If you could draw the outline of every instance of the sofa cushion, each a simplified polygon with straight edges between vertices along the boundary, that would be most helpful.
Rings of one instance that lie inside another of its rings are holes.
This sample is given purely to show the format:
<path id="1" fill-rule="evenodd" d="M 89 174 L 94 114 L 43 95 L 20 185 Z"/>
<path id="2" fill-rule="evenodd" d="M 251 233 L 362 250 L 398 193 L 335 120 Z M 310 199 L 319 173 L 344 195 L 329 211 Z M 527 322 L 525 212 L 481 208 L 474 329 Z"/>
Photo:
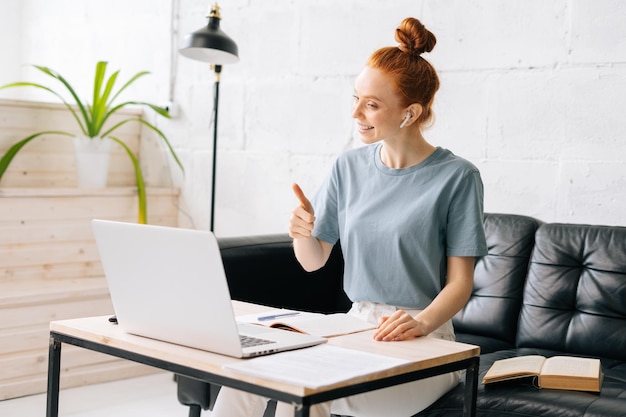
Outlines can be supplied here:
<path id="1" fill-rule="evenodd" d="M 538 229 L 530 266 L 520 318 L 516 346 L 550 349 L 568 353 L 611 358 L 626 362 L 626 228 L 568 224 L 544 224 Z"/>
<path id="2" fill-rule="evenodd" d="M 495 360 L 518 356 L 538 354 L 549 357 L 564 353 L 540 349 L 514 349 L 481 355 L 476 417 L 537 417 L 570 417 L 623 416 L 626 411 L 626 393 L 624 383 L 626 379 L 626 363 L 604 358 L 600 360 L 605 374 L 601 393 L 561 390 L 537 389 L 530 380 L 520 380 L 493 384 L 486 386 L 479 382 Z M 465 386 L 464 381 L 438 400 L 431 407 L 416 415 L 420 417 L 449 417 L 461 415 Z"/>
<path id="3" fill-rule="evenodd" d="M 476 262 L 473 292 L 467 304 L 452 320 L 457 334 L 469 334 L 497 340 L 492 341 L 484 340 L 491 344 L 495 343 L 500 347 L 514 347 L 517 323 L 528 265 L 534 241 L 535 234 L 540 222 L 532 217 L 518 215 L 485 213 L 484 226 L 487 240 L 488 254 Z"/>
<path id="4" fill-rule="evenodd" d="M 511 349 L 515 347 L 514 343 L 497 338 L 478 335 L 467 333 L 462 333 L 455 330 L 456 341 L 459 342 L 479 346 L 481 354 L 495 352 L 495 351 Z"/>

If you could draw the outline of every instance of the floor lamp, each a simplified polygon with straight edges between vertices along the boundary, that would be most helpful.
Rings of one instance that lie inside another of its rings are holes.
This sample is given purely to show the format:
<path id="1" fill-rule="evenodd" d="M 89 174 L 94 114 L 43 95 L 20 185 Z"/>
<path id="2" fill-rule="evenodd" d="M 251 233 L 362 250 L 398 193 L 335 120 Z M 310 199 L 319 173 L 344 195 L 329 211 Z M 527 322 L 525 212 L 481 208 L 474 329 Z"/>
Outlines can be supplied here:
<path id="1" fill-rule="evenodd" d="M 238 52 L 238 48 L 235 42 L 220 29 L 220 23 L 221 17 L 219 7 L 216 2 L 211 8 L 208 17 L 208 25 L 196 31 L 191 33 L 184 38 L 183 45 L 179 50 L 180 54 L 191 59 L 211 63 L 215 74 L 214 92 L 213 121 L 213 149 L 212 172 L 210 230 L 214 232 L 215 192 L 216 183 L 217 147 L 217 136 L 219 92 L 220 75 L 223 64 L 235 63 L 239 61 Z"/>

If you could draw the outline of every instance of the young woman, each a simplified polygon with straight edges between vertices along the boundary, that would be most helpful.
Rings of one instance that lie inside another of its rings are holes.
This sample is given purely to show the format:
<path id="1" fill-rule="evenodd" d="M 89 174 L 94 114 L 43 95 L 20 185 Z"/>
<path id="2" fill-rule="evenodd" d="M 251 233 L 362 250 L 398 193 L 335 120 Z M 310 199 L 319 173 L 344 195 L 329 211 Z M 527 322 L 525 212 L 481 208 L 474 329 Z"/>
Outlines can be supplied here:
<path id="1" fill-rule="evenodd" d="M 425 336 L 455 340 L 451 319 L 467 301 L 472 291 L 475 257 L 487 254 L 483 225 L 483 189 L 479 171 L 470 163 L 447 150 L 428 143 L 421 132 L 432 119 L 432 105 L 439 83 L 436 71 L 421 55 L 433 49 L 437 38 L 416 19 L 407 17 L 397 29 L 395 36 L 400 46 L 383 48 L 374 52 L 356 80 L 353 113 L 361 139 L 367 145 L 346 152 L 338 157 L 328 178 L 310 202 L 298 185 L 293 187 L 300 204 L 293 211 L 289 225 L 296 257 L 306 270 L 317 270 L 325 264 L 335 243 L 340 240 L 345 261 L 344 288 L 354 305 L 349 313 L 379 325 L 373 336 L 379 342 L 390 342 Z M 359 417 L 392 415 L 397 417 L 410 416 L 424 409 L 458 383 L 458 373 L 452 373 L 329 402 L 312 407 L 311 416 L 327 416 L 331 413 Z M 225 388 L 219 395 L 213 416 L 262 416 L 266 399 Z M 276 416 L 293 416 L 293 407 L 279 402 Z"/>

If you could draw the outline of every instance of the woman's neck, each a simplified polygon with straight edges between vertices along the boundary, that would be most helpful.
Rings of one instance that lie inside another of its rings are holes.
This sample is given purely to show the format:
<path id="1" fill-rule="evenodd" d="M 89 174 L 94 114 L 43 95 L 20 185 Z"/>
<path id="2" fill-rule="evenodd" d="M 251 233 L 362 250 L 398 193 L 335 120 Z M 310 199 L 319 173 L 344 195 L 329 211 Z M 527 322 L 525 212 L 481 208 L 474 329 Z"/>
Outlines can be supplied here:
<path id="1" fill-rule="evenodd" d="M 414 137 L 408 140 L 383 140 L 380 150 L 380 154 L 381 160 L 385 166 L 395 169 L 407 168 L 418 164 L 422 162 L 430 156 L 434 152 L 436 148 L 425 140 L 420 133 L 419 137 Z"/>

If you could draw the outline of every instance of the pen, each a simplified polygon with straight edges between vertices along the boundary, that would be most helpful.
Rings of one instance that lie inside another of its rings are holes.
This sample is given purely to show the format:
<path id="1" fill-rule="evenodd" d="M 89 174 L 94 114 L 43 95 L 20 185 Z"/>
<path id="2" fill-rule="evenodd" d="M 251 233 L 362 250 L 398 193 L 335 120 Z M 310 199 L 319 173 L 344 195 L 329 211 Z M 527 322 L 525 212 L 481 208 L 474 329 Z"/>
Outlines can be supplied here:
<path id="1" fill-rule="evenodd" d="M 294 316 L 300 314 L 297 312 L 291 312 L 289 313 L 277 314 L 275 315 L 261 316 L 256 319 L 259 321 L 264 321 L 278 319 L 276 318 L 289 317 Z"/>

